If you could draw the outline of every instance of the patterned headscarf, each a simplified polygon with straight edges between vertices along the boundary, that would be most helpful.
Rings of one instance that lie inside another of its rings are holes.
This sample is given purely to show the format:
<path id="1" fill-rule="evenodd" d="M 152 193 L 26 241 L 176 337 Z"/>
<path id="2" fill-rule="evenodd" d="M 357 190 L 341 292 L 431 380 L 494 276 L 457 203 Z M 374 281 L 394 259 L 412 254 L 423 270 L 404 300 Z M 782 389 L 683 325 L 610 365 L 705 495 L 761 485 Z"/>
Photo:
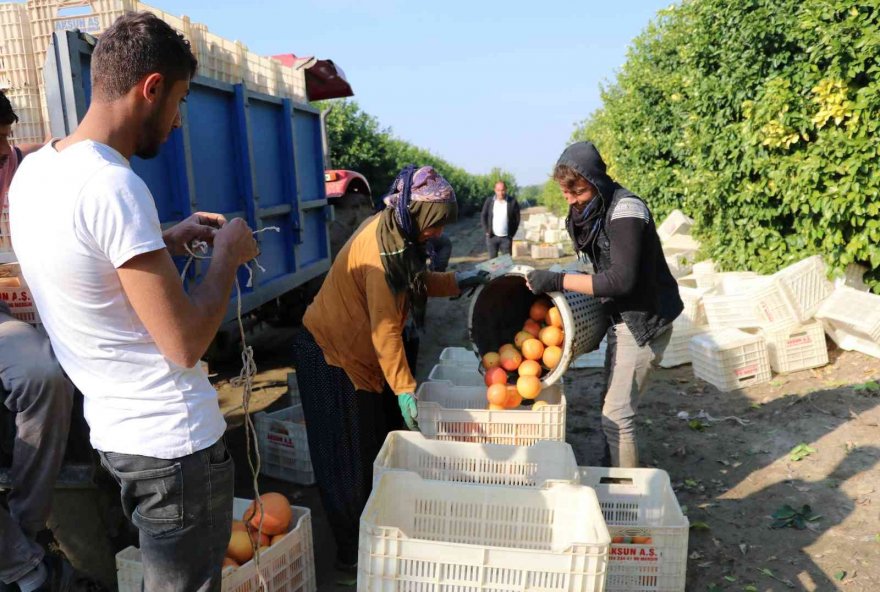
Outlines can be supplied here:
<path id="1" fill-rule="evenodd" d="M 426 229 L 445 225 L 457 220 L 457 202 L 453 188 L 432 166 L 426 166 L 419 168 L 411 165 L 404 168 L 392 183 L 387 194 L 383 199 L 386 206 L 377 230 L 377 235 L 382 260 L 389 286 L 395 294 L 407 292 L 417 326 L 423 325 L 425 305 L 427 296 L 423 276 L 425 272 L 429 246 L 419 242 L 419 236 Z"/>

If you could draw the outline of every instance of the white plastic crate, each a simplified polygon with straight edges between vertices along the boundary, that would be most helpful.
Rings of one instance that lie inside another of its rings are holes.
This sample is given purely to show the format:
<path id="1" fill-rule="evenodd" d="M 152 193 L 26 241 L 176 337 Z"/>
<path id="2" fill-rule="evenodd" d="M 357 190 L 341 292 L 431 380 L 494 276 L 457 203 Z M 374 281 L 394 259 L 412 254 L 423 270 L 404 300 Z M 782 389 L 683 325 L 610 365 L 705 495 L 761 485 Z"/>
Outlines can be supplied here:
<path id="1" fill-rule="evenodd" d="M 16 145 L 31 143 L 42 143 L 46 138 L 46 130 L 43 117 L 39 90 L 35 87 L 8 88 L 5 93 L 19 119 L 13 126 L 13 140 Z"/>
<path id="2" fill-rule="evenodd" d="M 380 476 L 390 471 L 412 471 L 429 480 L 502 486 L 537 487 L 550 480 L 572 481 L 578 479 L 578 469 L 571 446 L 564 442 L 540 441 L 528 446 L 516 446 L 430 440 L 418 432 L 397 431 L 389 433 L 374 463 L 373 473 L 374 487 L 378 485 Z"/>
<path id="3" fill-rule="evenodd" d="M 605 590 L 611 592 L 684 592 L 685 586 L 689 529 L 689 522 L 682 512 L 673 490 L 667 472 L 655 469 L 635 469 L 580 467 L 580 483 L 595 489 L 612 541 Z"/>
<path id="4" fill-rule="evenodd" d="M 662 248 L 664 253 L 671 254 L 681 253 L 690 255 L 691 260 L 696 252 L 700 249 L 701 243 L 688 234 L 676 234 L 662 241 Z"/>
<path id="5" fill-rule="evenodd" d="M 849 351 L 855 351 L 880 359 L 880 343 L 873 342 L 847 333 L 842 330 L 836 328 L 826 321 L 822 321 L 826 333 L 840 348 Z"/>
<path id="6" fill-rule="evenodd" d="M 694 326 L 700 326 L 705 325 L 707 321 L 703 299 L 706 290 L 695 288 L 691 288 L 680 286 L 679 293 L 684 307 L 682 312 L 676 320 L 683 326 L 687 325 Z"/>
<path id="7" fill-rule="evenodd" d="M 531 258 L 535 259 L 558 258 L 561 256 L 561 248 L 557 245 L 531 245 Z"/>
<path id="8" fill-rule="evenodd" d="M 779 332 L 762 332 L 767 345 L 772 371 L 779 373 L 788 373 L 811 368 L 821 367 L 828 363 L 828 355 L 823 326 L 819 321 L 812 321 L 792 329 Z"/>
<path id="9" fill-rule="evenodd" d="M 762 328 L 768 330 L 779 330 L 797 325 L 797 314 L 780 283 L 766 277 L 746 277 L 742 278 L 721 278 L 720 283 L 704 294 L 702 300 L 709 325 L 715 328 Z"/>
<path id="10" fill-rule="evenodd" d="M 525 240 L 514 240 L 512 246 L 512 257 L 517 258 L 521 258 L 530 257 L 531 252 L 529 243 Z"/>
<path id="11" fill-rule="evenodd" d="M 260 570 L 269 586 L 267 592 L 313 592 L 317 590 L 311 517 L 311 511 L 307 508 L 294 506 L 290 530 L 284 538 L 264 551 L 260 557 Z M 129 547 L 116 554 L 117 579 L 119 592 L 142 592 L 143 570 L 140 551 L 135 547 Z M 251 560 L 237 568 L 225 568 L 223 572 L 222 592 L 254 592 L 261 589 L 255 562 Z M 250 500 L 235 498 L 233 506 L 233 516 L 240 520 L 250 505 Z"/>
<path id="12" fill-rule="evenodd" d="M 778 283 L 789 300 L 798 322 L 802 323 L 811 319 L 817 311 L 822 302 L 830 295 L 833 289 L 833 285 L 827 278 L 827 269 L 821 257 L 816 254 L 779 271 L 772 276 L 774 282 Z"/>
<path id="13" fill-rule="evenodd" d="M 836 288 L 824 302 L 816 314 L 816 318 L 821 319 L 825 324 L 834 327 L 838 332 L 851 335 L 857 339 L 880 344 L 880 296 L 844 286 Z"/>
<path id="14" fill-rule="evenodd" d="M 535 411 L 525 405 L 517 409 L 501 410 L 488 410 L 485 386 L 473 387 L 456 387 L 444 382 L 424 382 L 417 388 L 419 429 L 427 438 L 446 441 L 504 444 L 527 446 L 542 440 L 565 441 L 566 403 L 561 386 L 557 384 L 544 388 L 536 400 L 548 403 Z"/>
<path id="15" fill-rule="evenodd" d="M 472 349 L 463 347 L 447 347 L 442 350 L 439 359 L 441 362 L 461 364 L 465 365 L 470 364 L 475 366 L 479 363 L 479 359 L 476 353 Z"/>
<path id="16" fill-rule="evenodd" d="M 657 228 L 657 233 L 661 241 L 667 240 L 672 236 L 676 234 L 688 234 L 695 221 L 676 209 L 671 212 Z"/>
<path id="17" fill-rule="evenodd" d="M 667 255 L 665 258 L 667 265 L 674 278 L 678 279 L 686 276 L 691 273 L 692 268 L 691 263 L 693 254 L 689 252 L 685 253 L 676 253 Z"/>
<path id="18" fill-rule="evenodd" d="M 31 30 L 26 5 L 21 3 L 6 2 L 0 4 L 0 88 L 4 89 L 29 87 L 33 89 L 38 89 L 37 73 L 35 64 Z"/>
<path id="19" fill-rule="evenodd" d="M 600 343 L 598 348 L 592 352 L 579 356 L 571 363 L 570 367 L 575 369 L 596 368 L 604 368 L 607 348 L 607 336 Z"/>
<path id="20" fill-rule="evenodd" d="M 393 592 L 397 591 L 442 592 L 453 590 L 462 592 L 529 591 L 554 592 L 599 592 L 604 590 L 610 540 L 595 492 L 590 488 L 570 483 L 559 483 L 540 489 L 469 485 L 424 480 L 412 472 L 389 472 L 384 475 L 371 494 L 361 517 L 357 588 L 359 592 Z"/>
<path id="21" fill-rule="evenodd" d="M 570 240 L 570 238 L 567 231 L 554 228 L 544 230 L 543 241 L 547 243 L 560 243 L 565 242 Z"/>
<path id="22" fill-rule="evenodd" d="M 697 334 L 708 331 L 708 327 L 703 325 L 693 325 L 679 317 L 673 324 L 671 336 L 658 365 L 664 368 L 670 368 L 692 363 L 690 351 L 690 340 Z"/>
<path id="23" fill-rule="evenodd" d="M 261 473 L 274 478 L 303 485 L 311 485 L 316 483 L 308 445 L 306 426 L 301 405 L 297 405 L 274 412 L 263 412 L 253 415 L 261 458 Z"/>
<path id="24" fill-rule="evenodd" d="M 543 230 L 539 228 L 540 229 L 528 230 L 526 231 L 525 240 L 531 243 L 538 243 L 542 241 L 543 235 Z"/>
<path id="25" fill-rule="evenodd" d="M 22 276 L 19 264 L 14 263 L 0 265 L 0 276 L 3 280 L 0 284 L 0 301 L 5 302 L 9 308 L 12 316 L 21 321 L 34 325 L 41 324 L 39 312 L 33 299 L 31 293 Z"/>
<path id="26" fill-rule="evenodd" d="M 761 335 L 754 335 L 735 329 L 712 329 L 710 331 L 698 334 L 690 340 L 690 352 L 695 376 L 715 386 L 722 391 L 728 391 L 768 382 L 772 377 L 766 343 Z"/>
<path id="27" fill-rule="evenodd" d="M 295 372 L 290 372 L 287 376 L 288 392 L 290 405 L 292 406 L 301 405 L 301 399 L 297 380 Z"/>
<path id="28" fill-rule="evenodd" d="M 428 379 L 429 382 L 443 382 L 460 387 L 474 387 L 481 386 L 485 388 L 485 378 L 479 373 L 476 363 L 468 367 L 460 365 L 453 365 L 441 363 L 434 366 L 429 374 Z"/>

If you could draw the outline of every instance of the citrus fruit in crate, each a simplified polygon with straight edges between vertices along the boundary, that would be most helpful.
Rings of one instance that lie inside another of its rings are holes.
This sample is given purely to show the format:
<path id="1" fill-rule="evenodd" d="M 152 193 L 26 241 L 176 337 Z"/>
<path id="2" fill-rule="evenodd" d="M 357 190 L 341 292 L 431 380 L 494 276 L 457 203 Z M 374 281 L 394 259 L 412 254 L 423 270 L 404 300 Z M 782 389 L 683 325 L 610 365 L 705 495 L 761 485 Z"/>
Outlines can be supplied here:
<path id="1" fill-rule="evenodd" d="M 527 359 L 522 362 L 518 370 L 519 376 L 533 376 L 540 377 L 542 370 L 540 364 L 536 361 L 532 359 Z"/>
<path id="2" fill-rule="evenodd" d="M 537 338 L 541 329 L 541 325 L 537 322 L 530 318 L 525 321 L 522 330 L 528 333 Z"/>
<path id="3" fill-rule="evenodd" d="M 564 341 L 564 334 L 560 328 L 553 326 L 546 326 L 541 331 L 538 338 L 547 346 L 561 346 Z"/>
<path id="4" fill-rule="evenodd" d="M 514 348 L 510 348 L 501 353 L 501 367 L 510 372 L 517 370 L 523 359 L 519 351 Z"/>
<path id="5" fill-rule="evenodd" d="M 292 508 L 286 497 L 279 493 L 266 493 L 259 497 L 262 502 L 262 532 L 270 536 L 287 532 L 293 515 Z M 261 515 L 259 503 L 255 499 L 244 514 L 244 518 L 252 528 L 256 529 L 260 528 Z"/>
<path id="6" fill-rule="evenodd" d="M 227 549 L 226 556 L 232 559 L 240 565 L 250 560 L 253 556 L 253 547 L 248 533 L 244 531 L 236 531 L 231 534 Z"/>
<path id="7" fill-rule="evenodd" d="M 548 310 L 546 321 L 548 325 L 556 327 L 562 330 L 563 326 L 562 317 L 560 312 L 558 308 L 554 306 Z"/>
<path id="8" fill-rule="evenodd" d="M 505 402 L 505 408 L 510 409 L 518 407 L 522 402 L 523 398 L 518 392 L 515 386 L 509 385 L 507 388 L 507 399 Z"/>
<path id="9" fill-rule="evenodd" d="M 487 387 L 496 384 L 502 384 L 507 383 L 508 378 L 507 373 L 502 367 L 494 367 L 486 372 L 484 379 Z"/>
<path id="10" fill-rule="evenodd" d="M 532 410 L 537 410 L 542 408 L 548 406 L 548 403 L 545 401 L 536 401 L 532 406 Z"/>
<path id="11" fill-rule="evenodd" d="M 514 343 L 517 348 L 522 348 L 524 342 L 529 339 L 533 339 L 533 335 L 530 333 L 525 331 L 521 331 L 516 334 L 514 339 Z"/>
<path id="12" fill-rule="evenodd" d="M 503 384 L 493 384 L 487 388 L 487 400 L 490 404 L 503 406 L 507 400 L 507 385 L 502 383 Z"/>
<path id="13" fill-rule="evenodd" d="M 541 322 L 545 320 L 547 313 L 551 307 L 550 303 L 545 299 L 542 298 L 537 300 L 531 305 L 529 313 L 530 319 L 536 322 Z"/>

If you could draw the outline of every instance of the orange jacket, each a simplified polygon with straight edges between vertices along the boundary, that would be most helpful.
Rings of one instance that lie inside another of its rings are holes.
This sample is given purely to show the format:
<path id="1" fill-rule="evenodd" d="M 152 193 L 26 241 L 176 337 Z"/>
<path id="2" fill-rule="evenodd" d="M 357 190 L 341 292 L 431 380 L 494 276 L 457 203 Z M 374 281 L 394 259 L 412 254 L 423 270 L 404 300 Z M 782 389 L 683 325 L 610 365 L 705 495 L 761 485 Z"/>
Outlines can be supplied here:
<path id="1" fill-rule="evenodd" d="M 316 297 L 305 313 L 304 324 L 314 337 L 329 365 L 341 367 L 358 390 L 381 392 L 387 382 L 395 394 L 415 392 L 416 382 L 406 360 L 402 335 L 408 311 L 408 305 L 405 293 L 394 296 L 386 280 L 376 233 L 380 217 L 376 215 L 366 221 L 340 251 Z M 452 272 L 446 273 L 426 273 L 426 283 L 429 296 L 454 296 L 460 294 Z"/>

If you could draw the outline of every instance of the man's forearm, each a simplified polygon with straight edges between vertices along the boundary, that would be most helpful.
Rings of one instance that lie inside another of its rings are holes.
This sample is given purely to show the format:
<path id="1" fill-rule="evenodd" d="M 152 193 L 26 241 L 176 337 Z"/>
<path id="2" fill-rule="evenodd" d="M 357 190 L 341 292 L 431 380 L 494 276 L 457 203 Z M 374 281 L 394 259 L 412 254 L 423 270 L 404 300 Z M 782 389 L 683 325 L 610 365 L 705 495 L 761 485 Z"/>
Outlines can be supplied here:
<path id="1" fill-rule="evenodd" d="M 227 311 L 238 266 L 233 258 L 222 254 L 215 251 L 204 278 L 190 293 L 190 298 L 197 313 L 197 322 L 191 323 L 193 341 L 197 346 L 200 358 L 211 344 Z"/>

